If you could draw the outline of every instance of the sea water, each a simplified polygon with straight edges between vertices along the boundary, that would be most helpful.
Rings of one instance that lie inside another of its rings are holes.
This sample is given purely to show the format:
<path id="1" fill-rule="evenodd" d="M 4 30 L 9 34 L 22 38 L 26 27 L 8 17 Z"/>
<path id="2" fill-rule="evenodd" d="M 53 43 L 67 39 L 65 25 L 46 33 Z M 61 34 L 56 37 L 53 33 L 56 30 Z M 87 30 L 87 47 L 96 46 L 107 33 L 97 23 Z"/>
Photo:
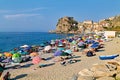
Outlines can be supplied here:
<path id="1" fill-rule="evenodd" d="M 44 42 L 46 42 L 52 40 L 64 38 L 70 36 L 70 34 L 53 34 L 46 32 L 0 32 L 0 52 L 9 51 L 14 48 L 17 47 L 27 44 L 25 45 L 39 45 Z"/>

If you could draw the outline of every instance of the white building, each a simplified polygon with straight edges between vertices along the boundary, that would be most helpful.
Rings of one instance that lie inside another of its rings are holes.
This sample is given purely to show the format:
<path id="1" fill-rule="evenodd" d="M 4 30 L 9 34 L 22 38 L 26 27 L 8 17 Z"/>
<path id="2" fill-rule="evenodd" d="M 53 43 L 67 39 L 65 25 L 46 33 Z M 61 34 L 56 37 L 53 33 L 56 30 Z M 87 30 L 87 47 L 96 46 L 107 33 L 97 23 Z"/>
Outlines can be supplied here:
<path id="1" fill-rule="evenodd" d="M 105 35 L 106 39 L 111 38 L 115 38 L 116 34 L 116 31 L 104 31 L 104 37 Z"/>

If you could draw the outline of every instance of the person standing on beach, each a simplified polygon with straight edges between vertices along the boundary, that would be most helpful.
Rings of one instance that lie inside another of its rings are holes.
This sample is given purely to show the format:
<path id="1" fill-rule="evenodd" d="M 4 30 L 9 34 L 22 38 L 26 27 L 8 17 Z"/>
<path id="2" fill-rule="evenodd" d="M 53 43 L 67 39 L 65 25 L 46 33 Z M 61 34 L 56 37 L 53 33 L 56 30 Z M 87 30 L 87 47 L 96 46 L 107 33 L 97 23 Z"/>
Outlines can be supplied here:
<path id="1" fill-rule="evenodd" d="M 2 78 L 1 77 L 3 72 L 5 68 L 5 65 L 1 65 L 0 63 L 0 80 L 2 80 Z"/>

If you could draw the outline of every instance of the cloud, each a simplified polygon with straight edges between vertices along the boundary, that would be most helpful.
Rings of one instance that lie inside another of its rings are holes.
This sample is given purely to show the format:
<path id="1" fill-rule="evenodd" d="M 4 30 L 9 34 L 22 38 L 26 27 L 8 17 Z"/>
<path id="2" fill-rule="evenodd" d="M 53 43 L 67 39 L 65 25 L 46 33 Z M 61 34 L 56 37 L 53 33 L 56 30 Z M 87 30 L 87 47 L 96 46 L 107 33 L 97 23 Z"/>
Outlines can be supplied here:
<path id="1" fill-rule="evenodd" d="M 44 9 L 47 9 L 42 7 L 40 8 L 34 8 L 30 9 L 18 10 L 0 10 L 0 13 L 16 13 L 17 11 L 17 13 L 30 12 L 40 11 Z"/>
<path id="2" fill-rule="evenodd" d="M 0 13 L 7 13 L 11 12 L 11 10 L 0 10 Z"/>
<path id="3" fill-rule="evenodd" d="M 32 8 L 34 9 L 29 9 L 18 11 L 19 12 L 29 12 L 40 11 L 44 9 L 47 9 L 45 8 Z"/>
<path id="4" fill-rule="evenodd" d="M 40 16 L 40 14 L 15 14 L 11 15 L 4 15 L 4 18 L 7 19 L 13 19 L 20 18 L 31 17 L 36 16 Z"/>

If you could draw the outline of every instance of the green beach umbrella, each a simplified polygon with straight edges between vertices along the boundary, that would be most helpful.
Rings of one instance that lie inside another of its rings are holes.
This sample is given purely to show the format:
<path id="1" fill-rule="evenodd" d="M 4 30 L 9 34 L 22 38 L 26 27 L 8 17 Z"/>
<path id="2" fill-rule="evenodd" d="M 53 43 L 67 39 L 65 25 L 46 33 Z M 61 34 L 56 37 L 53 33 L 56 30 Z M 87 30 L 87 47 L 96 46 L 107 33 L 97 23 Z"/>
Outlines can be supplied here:
<path id="1" fill-rule="evenodd" d="M 17 53 L 16 53 L 12 55 L 12 58 L 17 58 L 21 57 L 21 54 Z"/>
<path id="2" fill-rule="evenodd" d="M 20 63 L 22 61 L 21 54 L 17 53 L 15 53 L 14 55 L 13 53 L 12 59 L 14 63 Z"/>

